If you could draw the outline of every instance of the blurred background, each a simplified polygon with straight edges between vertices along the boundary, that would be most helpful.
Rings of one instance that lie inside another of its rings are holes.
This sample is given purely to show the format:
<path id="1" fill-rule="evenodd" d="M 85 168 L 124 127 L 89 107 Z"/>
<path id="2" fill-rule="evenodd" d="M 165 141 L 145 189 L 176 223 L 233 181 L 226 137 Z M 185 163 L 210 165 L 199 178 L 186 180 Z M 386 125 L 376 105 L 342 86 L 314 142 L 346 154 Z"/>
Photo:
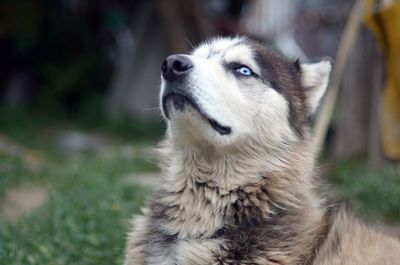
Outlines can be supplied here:
<path id="1" fill-rule="evenodd" d="M 122 262 L 125 240 L 130 216 L 139 210 L 145 197 L 159 179 L 158 168 L 151 150 L 161 138 L 165 127 L 158 106 L 161 61 L 170 53 L 185 53 L 210 36 L 244 34 L 259 40 L 288 57 L 305 61 L 328 55 L 336 61 L 328 94 L 315 120 L 316 147 L 321 146 L 321 171 L 335 197 L 348 202 L 357 214 L 366 220 L 381 224 L 384 230 L 396 236 L 400 235 L 400 53 L 400 1 L 394 0 L 203 0 L 113 0 L 1 0 L 0 5 L 0 264 L 113 264 Z"/>

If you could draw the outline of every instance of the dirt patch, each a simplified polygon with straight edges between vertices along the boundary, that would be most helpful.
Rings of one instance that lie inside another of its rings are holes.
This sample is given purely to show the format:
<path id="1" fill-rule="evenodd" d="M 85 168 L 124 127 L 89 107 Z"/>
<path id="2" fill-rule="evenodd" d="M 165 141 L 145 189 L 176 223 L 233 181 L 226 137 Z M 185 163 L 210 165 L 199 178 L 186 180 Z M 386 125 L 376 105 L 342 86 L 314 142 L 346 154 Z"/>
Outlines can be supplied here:
<path id="1" fill-rule="evenodd" d="M 3 199 L 0 204 L 0 218 L 5 218 L 15 222 L 19 218 L 30 213 L 35 209 L 40 207 L 47 201 L 48 197 L 48 191 L 44 187 L 34 186 L 28 186 L 24 187 L 18 187 L 10 188 Z"/>
<path id="2" fill-rule="evenodd" d="M 159 172 L 155 172 L 153 173 L 132 173 L 123 178 L 122 182 L 129 184 L 139 184 L 144 186 L 153 187 L 154 187 L 159 185 L 161 180 L 160 174 Z"/>

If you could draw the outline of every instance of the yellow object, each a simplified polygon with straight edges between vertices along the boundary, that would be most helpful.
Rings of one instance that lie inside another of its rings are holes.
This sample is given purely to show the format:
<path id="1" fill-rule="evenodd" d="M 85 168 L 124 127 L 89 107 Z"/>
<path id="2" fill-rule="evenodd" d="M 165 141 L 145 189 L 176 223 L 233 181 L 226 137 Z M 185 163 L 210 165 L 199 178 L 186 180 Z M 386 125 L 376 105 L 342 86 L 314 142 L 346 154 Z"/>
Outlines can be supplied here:
<path id="1" fill-rule="evenodd" d="M 383 1 L 381 0 L 365 0 L 366 7 L 364 19 L 366 23 L 375 34 L 379 47 L 383 50 L 385 58 L 385 87 L 383 92 L 383 96 L 380 101 L 379 113 L 383 148 L 385 154 L 389 159 L 400 160 L 400 0 Z"/>

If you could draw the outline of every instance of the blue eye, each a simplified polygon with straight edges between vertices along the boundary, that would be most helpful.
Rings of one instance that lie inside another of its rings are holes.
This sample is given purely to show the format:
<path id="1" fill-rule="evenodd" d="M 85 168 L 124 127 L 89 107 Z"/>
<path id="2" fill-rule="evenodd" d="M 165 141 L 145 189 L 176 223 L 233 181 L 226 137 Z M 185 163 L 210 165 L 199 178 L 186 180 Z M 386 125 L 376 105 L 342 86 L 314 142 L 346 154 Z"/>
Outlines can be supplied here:
<path id="1" fill-rule="evenodd" d="M 249 68 L 245 66 L 242 66 L 238 68 L 237 67 L 236 71 L 243 75 L 250 76 L 253 74 L 253 73 L 250 68 Z"/>

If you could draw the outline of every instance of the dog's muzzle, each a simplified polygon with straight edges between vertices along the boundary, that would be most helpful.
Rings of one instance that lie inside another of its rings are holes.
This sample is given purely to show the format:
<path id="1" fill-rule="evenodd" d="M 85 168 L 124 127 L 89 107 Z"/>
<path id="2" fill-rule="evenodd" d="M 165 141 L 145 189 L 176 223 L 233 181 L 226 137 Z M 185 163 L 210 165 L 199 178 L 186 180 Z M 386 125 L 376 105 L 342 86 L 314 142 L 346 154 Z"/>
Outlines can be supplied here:
<path id="1" fill-rule="evenodd" d="M 190 91 L 186 84 L 186 78 L 193 69 L 193 64 L 188 56 L 179 54 L 171 55 L 166 58 L 162 64 L 161 69 L 163 78 L 165 81 L 165 89 L 162 96 L 162 107 L 165 115 L 169 119 L 169 110 L 167 106 L 168 102 L 173 102 L 173 104 L 177 110 L 184 110 L 186 103 L 188 103 L 197 109 L 197 104 L 191 95 Z"/>
<path id="2" fill-rule="evenodd" d="M 165 89 L 162 96 L 162 109 L 167 119 L 170 119 L 170 113 L 169 108 L 172 104 L 176 110 L 183 111 L 186 106 L 190 106 L 206 119 L 213 129 L 217 131 L 221 135 L 227 135 L 231 134 L 231 128 L 228 126 L 224 126 L 211 117 L 206 113 L 203 110 L 194 97 L 193 97 L 189 87 L 187 87 L 185 80 L 194 67 L 193 63 L 188 56 L 178 54 L 176 55 L 172 55 L 166 58 L 162 64 L 161 69 L 163 78 L 166 82 Z"/>

